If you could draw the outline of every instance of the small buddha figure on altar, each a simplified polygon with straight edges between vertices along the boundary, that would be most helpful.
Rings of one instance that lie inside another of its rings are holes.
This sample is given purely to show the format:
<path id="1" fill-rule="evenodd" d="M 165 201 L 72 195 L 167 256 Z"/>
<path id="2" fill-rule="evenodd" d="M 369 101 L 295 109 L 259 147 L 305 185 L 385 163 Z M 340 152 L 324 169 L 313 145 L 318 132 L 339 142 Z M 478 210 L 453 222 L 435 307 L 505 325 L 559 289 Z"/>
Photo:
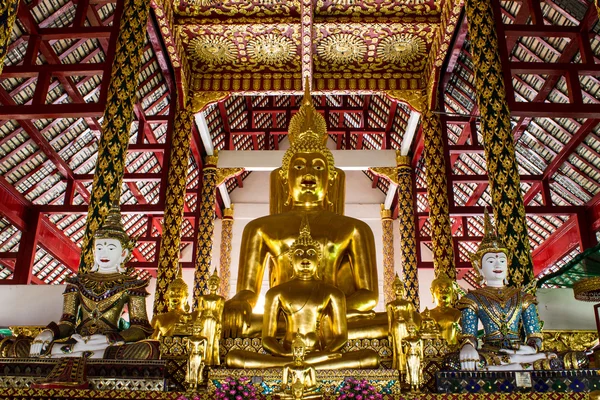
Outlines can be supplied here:
<path id="1" fill-rule="evenodd" d="M 122 358 L 125 347 L 120 345 L 146 339 L 153 331 L 148 321 L 146 310 L 145 298 L 148 294 L 146 290 L 149 281 L 132 276 L 133 270 L 125 267 L 134 244 L 122 226 L 119 205 L 113 205 L 100 228 L 96 231 L 94 241 L 94 264 L 88 273 L 79 274 L 69 278 L 64 292 L 63 315 L 58 323 L 51 322 L 44 331 L 36 336 L 30 348 L 30 356 L 105 358 Z M 140 358 L 158 358 L 158 352 L 146 342 L 141 344 L 148 344 L 146 351 L 124 352 L 129 354 L 138 353 Z M 126 305 L 130 319 L 130 326 L 124 330 L 119 330 L 119 320 Z"/>
<path id="2" fill-rule="evenodd" d="M 415 324 L 411 323 L 407 326 L 408 336 L 404 339 L 404 343 L 406 358 L 406 382 L 410 387 L 411 392 L 419 392 L 423 381 L 423 356 L 424 358 L 423 349 L 423 342 Z"/>
<path id="3" fill-rule="evenodd" d="M 202 334 L 207 340 L 204 361 L 206 365 L 220 365 L 219 350 L 219 342 L 221 335 L 221 323 L 224 304 L 225 300 L 224 297 L 217 294 L 221 282 L 216 269 L 208 281 L 209 294 L 200 296 L 198 300 L 198 319 L 196 323 L 201 326 Z"/>
<path id="4" fill-rule="evenodd" d="M 306 346 L 302 334 L 297 333 L 292 344 L 292 349 L 293 362 L 285 365 L 283 368 L 283 375 L 281 388 L 283 392 L 279 394 L 280 399 L 284 400 L 315 399 L 322 397 L 318 390 L 315 368 L 304 361 L 306 350 Z"/>
<path id="5" fill-rule="evenodd" d="M 431 316 L 431 312 L 428 308 L 424 308 L 426 309 L 421 313 L 421 328 L 419 332 L 422 338 L 436 338 L 441 337 L 440 327 L 433 317 Z"/>
<path id="6" fill-rule="evenodd" d="M 434 279 L 431 285 L 431 291 L 436 307 L 430 310 L 431 317 L 436 321 L 439 326 L 442 337 L 447 341 L 449 345 L 457 345 L 460 329 L 461 311 L 453 307 L 455 295 L 454 285 L 454 281 L 444 275 Z"/>
<path id="7" fill-rule="evenodd" d="M 157 339 L 164 337 L 178 335 L 186 336 L 192 334 L 191 322 L 197 319 L 197 312 L 189 312 L 190 307 L 188 301 L 188 286 L 182 278 L 182 270 L 179 266 L 177 277 L 168 285 L 166 296 L 168 312 L 153 316 L 151 324 L 154 330 L 152 338 Z"/>
<path id="8" fill-rule="evenodd" d="M 496 371 L 538 369 L 564 369 L 564 364 L 556 354 L 541 352 L 542 346 L 541 324 L 538 315 L 536 298 L 518 287 L 507 286 L 508 266 L 508 250 L 497 237 L 486 209 L 484 220 L 484 236 L 477 252 L 470 256 L 474 269 L 484 281 L 484 287 L 473 290 L 459 300 L 458 307 L 462 313 L 461 324 L 463 338 L 459 355 L 460 369 L 469 371 L 478 370 Z M 476 336 L 480 320 L 484 328 L 483 347 L 478 350 Z M 577 360 L 575 368 L 586 362 L 584 354 L 571 353 Z M 521 326 L 526 336 L 523 341 L 520 332 Z"/>
<path id="9" fill-rule="evenodd" d="M 299 112 L 293 117 L 289 127 L 289 135 L 291 146 L 284 155 L 280 172 L 287 203 L 291 205 L 288 211 L 255 219 L 244 228 L 241 245 L 236 295 L 226 302 L 223 320 L 224 337 L 257 336 L 261 330 L 262 318 L 252 315 L 252 309 L 257 303 L 265 270 L 269 268 L 270 288 L 291 281 L 295 271 L 287 255 L 291 244 L 297 236 L 303 219 L 307 218 L 310 224 L 313 238 L 328 254 L 317 267 L 317 274 L 324 283 L 334 286 L 344 293 L 348 317 L 348 334 L 350 338 L 362 338 L 383 337 L 387 336 L 387 321 L 385 315 L 376 316 L 373 310 L 378 300 L 378 287 L 374 235 L 368 225 L 362 221 L 329 211 L 326 205 L 330 203 L 329 189 L 337 177 L 332 153 L 325 145 L 328 137 L 324 118 L 313 105 L 307 80 L 306 90 Z"/>
<path id="10" fill-rule="evenodd" d="M 189 390 L 196 390 L 198 386 L 204 382 L 204 371 L 206 364 L 204 360 L 206 352 L 208 340 L 205 336 L 202 336 L 201 327 L 196 324 L 193 328 L 193 335 L 188 338 L 188 365 L 186 373 L 186 380 Z"/>
<path id="11" fill-rule="evenodd" d="M 408 336 L 408 332 L 407 327 L 411 322 L 417 326 L 421 325 L 421 318 L 419 314 L 415 309 L 413 304 L 404 298 L 404 283 L 396 273 L 392 287 L 396 297 L 397 298 L 386 305 L 389 327 L 389 338 L 393 353 L 392 368 L 404 371 L 406 363 L 402 343 L 403 339 Z"/>
<path id="12" fill-rule="evenodd" d="M 349 368 L 373 368 L 378 366 L 379 358 L 376 352 L 369 350 L 362 350 L 345 353 L 339 352 L 347 341 L 346 298 L 341 290 L 317 277 L 318 266 L 322 259 L 320 245 L 312 238 L 308 222 L 305 217 L 300 235 L 291 245 L 288 253 L 293 269 L 292 279 L 270 289 L 266 295 L 262 339 L 263 349 L 270 354 L 261 354 L 249 351 L 233 350 L 228 353 L 226 361 L 228 367 L 239 368 L 272 368 L 281 367 L 293 361 L 292 344 L 297 334 L 303 335 L 307 353 L 304 361 L 318 369 Z M 285 334 L 281 344 L 276 336 L 278 321 L 280 314 L 285 321 Z M 323 322 L 326 318 L 329 322 L 330 328 L 326 335 L 323 331 Z"/>

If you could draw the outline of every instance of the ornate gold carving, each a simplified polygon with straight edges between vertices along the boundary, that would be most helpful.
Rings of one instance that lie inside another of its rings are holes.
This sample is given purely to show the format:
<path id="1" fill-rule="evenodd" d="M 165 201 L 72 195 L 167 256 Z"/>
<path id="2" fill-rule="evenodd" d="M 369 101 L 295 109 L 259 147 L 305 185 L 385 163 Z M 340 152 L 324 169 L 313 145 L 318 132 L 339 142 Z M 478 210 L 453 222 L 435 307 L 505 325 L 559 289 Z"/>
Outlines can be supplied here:
<path id="1" fill-rule="evenodd" d="M 598 331 L 572 330 L 542 330 L 544 351 L 554 352 L 571 351 L 588 351 L 598 344 Z"/>
<path id="2" fill-rule="evenodd" d="M 230 268 L 231 262 L 232 240 L 232 228 L 234 221 L 233 215 L 234 213 L 233 203 L 230 208 L 226 208 L 223 210 L 223 214 L 221 236 L 220 261 L 219 268 L 219 273 L 221 277 L 220 291 L 219 292 L 226 300 L 229 296 L 230 282 L 230 277 L 231 273 Z"/>
<path id="3" fill-rule="evenodd" d="M 45 326 L 10 326 L 9 328 L 11 331 L 13 336 L 33 337 L 37 336 L 40 332 L 46 328 Z"/>
<path id="4" fill-rule="evenodd" d="M 398 169 L 395 167 L 372 167 L 368 169 L 373 172 L 376 175 L 380 177 L 388 179 L 391 182 L 397 185 L 398 183 Z"/>
<path id="5" fill-rule="evenodd" d="M 367 51 L 367 47 L 363 39 L 351 34 L 341 33 L 329 36 L 323 39 L 317 46 L 317 54 L 323 59 L 334 64 L 350 64 L 350 63 L 362 61 Z"/>
<path id="6" fill-rule="evenodd" d="M 211 65 L 216 64 L 221 64 L 230 63 L 237 59 L 238 55 L 238 50 L 235 44 L 229 39 L 223 36 L 211 35 L 205 35 L 207 36 L 195 37 L 190 41 L 191 53 L 191 58 Z"/>
<path id="7" fill-rule="evenodd" d="M 19 3 L 19 0 L 8 0 L 1 3 L 0 8 L 0 73 L 1 75 L 4 64 L 4 60 L 7 53 L 9 43 L 14 23 L 16 19 L 17 11 Z"/>
<path id="8" fill-rule="evenodd" d="M 219 186 L 224 183 L 230 178 L 234 177 L 240 174 L 244 171 L 244 168 L 240 167 L 236 167 L 234 168 L 218 168 L 217 171 L 217 176 L 216 185 Z"/>
<path id="9" fill-rule="evenodd" d="M 226 99 L 230 94 L 230 92 L 220 91 L 210 91 L 206 92 L 195 92 L 192 97 L 190 106 L 190 110 L 195 113 L 200 112 L 210 104 Z"/>
<path id="10" fill-rule="evenodd" d="M 575 299 L 585 301 L 589 301 L 596 302 L 600 301 L 600 277 L 593 277 L 591 278 L 583 279 L 577 282 L 573 286 L 573 290 Z"/>
<path id="11" fill-rule="evenodd" d="M 384 38 L 379 44 L 377 50 L 378 55 L 386 62 L 403 65 L 413 61 L 425 55 L 426 51 L 425 41 L 421 37 L 411 34 L 399 34 Z"/>
<path id="12" fill-rule="evenodd" d="M 451 230 L 447 184 L 443 137 L 441 123 L 439 116 L 428 109 L 422 116 L 423 120 L 424 151 L 426 168 L 427 193 L 430 207 L 429 216 L 431 227 L 431 237 L 433 249 L 435 276 L 445 275 L 454 280 L 456 276 L 454 257 L 454 251 Z"/>
<path id="13" fill-rule="evenodd" d="M 421 113 L 424 113 L 427 108 L 428 103 L 425 91 L 419 89 L 417 90 L 392 90 L 384 92 L 391 98 L 395 100 L 404 102 L 411 106 L 412 108 Z"/>
<path id="14" fill-rule="evenodd" d="M 384 287 L 383 285 L 384 293 L 384 304 L 387 304 L 394 299 L 394 293 L 392 285 L 395 277 L 394 252 L 394 236 L 393 227 L 392 210 L 384 208 L 384 204 L 381 204 L 381 210 L 383 241 L 383 269 Z"/>
<path id="15" fill-rule="evenodd" d="M 247 51 L 249 56 L 259 63 L 263 63 L 269 65 L 275 65 L 280 66 L 288 62 L 293 58 L 295 46 L 291 39 L 285 36 L 270 33 L 252 38 L 247 45 Z"/>

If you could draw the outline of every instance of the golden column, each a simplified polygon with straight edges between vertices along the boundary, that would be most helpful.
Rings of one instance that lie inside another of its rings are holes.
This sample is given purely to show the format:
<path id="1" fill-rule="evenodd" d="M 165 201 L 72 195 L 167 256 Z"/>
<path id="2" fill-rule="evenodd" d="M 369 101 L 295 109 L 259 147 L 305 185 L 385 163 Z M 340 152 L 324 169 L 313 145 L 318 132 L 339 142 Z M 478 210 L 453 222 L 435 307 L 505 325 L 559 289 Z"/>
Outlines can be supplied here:
<path id="1" fill-rule="evenodd" d="M 468 22 L 468 30 L 471 40 L 471 52 L 474 64 L 475 85 L 477 92 L 477 100 L 481 116 L 480 125 L 483 137 L 489 184 L 495 218 L 495 223 L 498 234 L 510 251 L 509 266 L 509 278 L 512 284 L 527 285 L 533 278 L 533 265 L 531 257 L 524 204 L 520 186 L 520 178 L 515 153 L 515 149 L 510 122 L 510 113 L 507 102 L 492 5 L 489 0 L 466 0 L 465 5 Z"/>
<path id="2" fill-rule="evenodd" d="M 192 127 L 195 113 L 199 112 L 209 104 L 223 99 L 229 94 L 225 92 L 200 92 L 190 99 L 185 108 L 178 110 L 175 119 L 170 147 L 169 166 L 167 178 L 166 195 L 163 227 L 158 264 L 156 292 L 154 306 L 154 313 L 167 312 L 165 295 L 168 286 L 176 277 L 180 254 L 181 232 L 184 210 L 191 142 Z"/>
<path id="3" fill-rule="evenodd" d="M 212 251 L 214 227 L 215 205 L 216 188 L 223 183 L 229 178 L 242 172 L 244 168 L 223 168 L 217 169 L 218 154 L 215 150 L 215 154 L 206 158 L 203 170 L 203 179 L 202 196 L 200 200 L 200 215 L 198 221 L 197 247 L 196 256 L 194 287 L 194 309 L 197 305 L 197 300 L 204 294 L 208 288 L 208 279 L 211 274 Z"/>
<path id="4" fill-rule="evenodd" d="M 384 289 L 384 305 L 395 299 L 395 297 L 392 285 L 395 277 L 394 252 L 394 236 L 393 227 L 392 210 L 386 209 L 384 204 L 381 204 L 382 232 L 383 230 L 383 255 Z"/>
<path id="5" fill-rule="evenodd" d="M 424 139 L 424 151 L 428 200 L 429 206 L 429 219 L 431 227 L 431 236 L 433 251 L 435 276 L 445 275 L 454 280 L 456 279 L 456 273 L 449 210 L 448 189 L 443 137 L 441 122 L 439 116 L 430 110 L 426 110 L 422 116 L 422 127 Z"/>
<path id="6" fill-rule="evenodd" d="M 85 233 L 83 238 L 80 262 L 80 272 L 86 272 L 93 263 L 93 235 L 104 219 L 112 203 L 119 203 L 130 134 L 130 128 L 133 117 L 133 109 L 137 100 L 135 95 L 138 84 L 138 78 L 142 64 L 142 56 L 144 47 L 149 7 L 149 0 L 124 0 L 116 46 L 102 126 L 102 133 L 98 147 L 98 154 L 95 169 L 91 197 L 89 205 Z"/>
<path id="7" fill-rule="evenodd" d="M 417 251 L 415 215 L 415 200 L 413 194 L 413 186 L 412 169 L 410 163 L 410 157 L 397 154 L 398 184 L 398 214 L 402 269 L 403 267 L 406 292 L 407 299 L 412 302 L 416 310 L 420 310 L 419 286 L 417 262 Z"/>
<path id="8" fill-rule="evenodd" d="M 15 22 L 19 4 L 19 0 L 4 0 L 0 6 L 0 73 L 1 75 L 4 64 L 4 60 L 7 53 L 9 43 L 12 31 Z"/>
<path id="9" fill-rule="evenodd" d="M 214 155 L 207 155 L 204 162 L 202 180 L 202 189 L 201 196 L 198 200 L 199 206 L 199 217 L 197 221 L 197 245 L 195 265 L 194 288 L 193 294 L 194 300 L 194 309 L 196 308 L 199 297 L 203 295 L 208 288 L 207 283 L 211 274 L 210 270 L 212 257 L 212 251 L 215 213 L 215 201 L 217 182 L 217 167 L 218 155 L 216 151 Z"/>
<path id="10" fill-rule="evenodd" d="M 225 208 L 223 212 L 221 238 L 220 256 L 219 275 L 221 280 L 220 294 L 227 299 L 229 297 L 230 283 L 230 277 L 231 273 L 230 269 L 231 263 L 232 239 L 232 229 L 234 221 L 233 215 L 234 215 L 233 203 L 230 208 Z"/>
<path id="11" fill-rule="evenodd" d="M 167 181 L 163 228 L 161 239 L 154 306 L 154 314 L 167 312 L 167 302 L 165 297 L 168 285 L 176 278 L 180 254 L 181 228 L 183 220 L 185 196 L 187 181 L 187 174 L 189 159 L 190 143 L 194 111 L 187 107 L 177 111 L 174 124 L 169 161 L 169 167 Z"/>

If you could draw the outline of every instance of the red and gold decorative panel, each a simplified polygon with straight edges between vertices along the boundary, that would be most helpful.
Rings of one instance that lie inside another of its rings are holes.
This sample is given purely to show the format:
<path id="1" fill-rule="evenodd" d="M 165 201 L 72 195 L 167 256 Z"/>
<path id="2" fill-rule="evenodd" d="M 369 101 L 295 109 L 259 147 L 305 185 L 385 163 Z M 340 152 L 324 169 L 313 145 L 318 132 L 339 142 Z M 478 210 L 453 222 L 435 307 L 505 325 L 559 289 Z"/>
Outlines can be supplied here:
<path id="1" fill-rule="evenodd" d="M 222 19 L 228 17 L 245 18 L 243 17 L 261 18 L 278 19 L 288 16 L 293 16 L 298 17 L 300 14 L 300 0 L 288 0 L 284 1 L 274 0 L 227 0 L 223 1 L 211 0 L 175 0 L 175 12 L 181 16 L 202 17 L 212 18 L 214 24 L 214 18 Z"/>
<path id="2" fill-rule="evenodd" d="M 317 16 L 380 16 L 400 18 L 413 17 L 434 17 L 439 15 L 441 0 L 365 0 L 361 1 L 343 0 L 318 0 L 315 12 Z"/>

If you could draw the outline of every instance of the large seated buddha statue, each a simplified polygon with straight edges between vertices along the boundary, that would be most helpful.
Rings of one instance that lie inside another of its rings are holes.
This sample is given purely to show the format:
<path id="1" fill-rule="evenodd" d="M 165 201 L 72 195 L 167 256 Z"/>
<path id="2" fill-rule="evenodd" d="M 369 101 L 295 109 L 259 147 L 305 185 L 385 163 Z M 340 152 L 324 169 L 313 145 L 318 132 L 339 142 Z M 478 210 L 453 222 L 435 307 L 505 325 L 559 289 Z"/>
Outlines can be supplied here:
<path id="1" fill-rule="evenodd" d="M 449 357 L 451 367 L 469 371 L 479 370 L 490 371 L 569 369 L 578 369 L 587 365 L 587 359 L 582 352 L 571 352 L 559 355 L 542 351 L 542 328 L 538 313 L 536 297 L 521 288 L 507 285 L 509 251 L 497 237 L 486 209 L 484 220 L 484 237 L 476 253 L 470 255 L 474 270 L 484 282 L 481 288 L 470 291 L 458 301 L 457 308 L 461 310 L 462 343 L 460 352 Z M 484 332 L 482 348 L 478 348 L 477 332 L 479 322 L 483 325 Z"/>
<path id="2" fill-rule="evenodd" d="M 377 353 L 371 350 L 362 350 L 343 353 L 339 352 L 347 342 L 346 296 L 340 289 L 321 279 L 318 274 L 318 267 L 323 260 L 321 245 L 311 237 L 309 224 L 305 221 L 300 235 L 291 245 L 286 255 L 290 261 L 292 272 L 290 279 L 268 290 L 265 299 L 266 304 L 262 327 L 262 346 L 269 355 L 243 350 L 232 350 L 227 354 L 226 363 L 229 368 L 268 368 L 283 367 L 294 361 L 293 343 L 298 334 L 302 336 L 307 354 L 303 361 L 317 369 L 352 368 L 376 368 L 380 362 Z M 285 322 L 285 333 L 281 342 L 277 338 L 278 318 L 282 314 Z M 330 329 L 326 330 L 323 323 L 324 319 L 329 319 Z"/>
<path id="3" fill-rule="evenodd" d="M 158 359 L 157 343 L 151 341 L 135 343 L 149 337 L 153 330 L 149 323 L 146 310 L 146 301 L 148 280 L 133 276 L 133 269 L 125 267 L 135 243 L 124 230 L 118 205 L 113 204 L 102 226 L 96 231 L 94 241 L 94 264 L 88 273 L 81 273 L 69 278 L 64 293 L 63 312 L 59 323 L 52 322 L 34 338 L 30 348 L 30 357 L 65 357 Z M 130 322 L 129 327 L 122 329 L 119 322 L 125 306 L 128 310 Z"/>
<path id="4" fill-rule="evenodd" d="M 252 314 L 252 308 L 256 305 L 265 272 L 268 268 L 269 286 L 273 287 L 291 281 L 294 271 L 287 254 L 299 231 L 303 218 L 308 218 L 313 237 L 323 250 L 323 262 L 317 266 L 317 274 L 324 282 L 337 288 L 344 294 L 348 316 L 348 338 L 381 338 L 387 336 L 387 318 L 385 314 L 377 315 L 372 311 L 378 301 L 378 287 L 374 236 L 368 225 L 362 221 L 330 211 L 332 201 L 337 203 L 339 199 L 330 199 L 330 190 L 338 178 L 332 153 L 326 146 L 327 136 L 325 119 L 314 107 L 306 81 L 306 91 L 299 111 L 291 120 L 289 130 L 290 148 L 286 151 L 279 171 L 286 204 L 280 213 L 261 217 L 252 221 L 244 228 L 241 245 L 236 295 L 225 303 L 223 321 L 223 332 L 225 337 L 256 336 L 262 331 L 262 317 Z"/>

